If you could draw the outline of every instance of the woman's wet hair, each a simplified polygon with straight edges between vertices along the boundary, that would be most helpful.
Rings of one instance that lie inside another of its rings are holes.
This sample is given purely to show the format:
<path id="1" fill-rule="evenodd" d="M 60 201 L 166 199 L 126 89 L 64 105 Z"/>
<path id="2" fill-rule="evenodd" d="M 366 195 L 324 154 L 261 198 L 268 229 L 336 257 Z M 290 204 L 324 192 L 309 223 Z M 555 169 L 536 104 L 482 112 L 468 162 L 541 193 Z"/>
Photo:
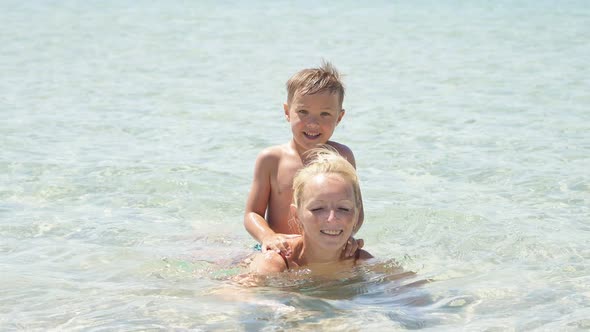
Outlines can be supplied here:
<path id="1" fill-rule="evenodd" d="M 353 188 L 356 209 L 360 209 L 362 203 L 361 201 L 360 186 L 356 170 L 349 161 L 342 156 L 332 147 L 328 145 L 323 146 L 309 150 L 303 157 L 308 161 L 306 165 L 296 173 L 293 183 L 293 204 L 299 209 L 304 198 L 303 195 L 306 184 L 314 177 L 321 174 L 335 174 L 340 176 L 345 180 L 350 183 Z"/>

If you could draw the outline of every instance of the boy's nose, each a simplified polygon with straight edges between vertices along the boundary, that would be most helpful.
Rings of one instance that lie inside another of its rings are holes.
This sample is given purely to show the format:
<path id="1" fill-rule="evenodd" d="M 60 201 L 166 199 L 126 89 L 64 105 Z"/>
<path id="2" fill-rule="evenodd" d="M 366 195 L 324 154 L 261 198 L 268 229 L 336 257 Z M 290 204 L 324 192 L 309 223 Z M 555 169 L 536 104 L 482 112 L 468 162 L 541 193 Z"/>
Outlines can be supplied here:
<path id="1" fill-rule="evenodd" d="M 319 123 L 316 121 L 310 121 L 305 125 L 310 128 L 314 128 L 314 129 L 319 127 Z"/>
<path id="2" fill-rule="evenodd" d="M 315 116 L 310 116 L 308 119 L 307 125 L 310 126 L 308 125 L 313 125 L 318 126 L 319 124 L 319 119 Z"/>

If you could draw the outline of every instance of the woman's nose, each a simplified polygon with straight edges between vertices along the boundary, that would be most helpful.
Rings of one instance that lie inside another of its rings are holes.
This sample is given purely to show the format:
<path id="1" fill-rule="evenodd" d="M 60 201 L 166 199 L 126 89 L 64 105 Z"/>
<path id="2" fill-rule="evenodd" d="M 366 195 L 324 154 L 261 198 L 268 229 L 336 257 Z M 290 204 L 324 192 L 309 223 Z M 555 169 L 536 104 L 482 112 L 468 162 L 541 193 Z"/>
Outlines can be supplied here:
<path id="1" fill-rule="evenodd" d="M 328 221 L 332 221 L 336 219 L 336 211 L 332 209 L 329 212 Z"/>

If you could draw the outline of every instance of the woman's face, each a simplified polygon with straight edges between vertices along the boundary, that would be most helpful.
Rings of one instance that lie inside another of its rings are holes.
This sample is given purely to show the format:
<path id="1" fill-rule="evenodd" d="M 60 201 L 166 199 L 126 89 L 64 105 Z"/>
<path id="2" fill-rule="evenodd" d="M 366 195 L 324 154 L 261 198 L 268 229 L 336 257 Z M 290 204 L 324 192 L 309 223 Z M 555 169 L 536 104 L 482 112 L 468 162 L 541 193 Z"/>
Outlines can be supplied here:
<path id="1" fill-rule="evenodd" d="M 352 184 L 341 176 L 336 174 L 321 174 L 313 177 L 306 185 L 303 191 L 303 198 L 301 205 L 296 213 L 303 230 L 305 236 L 310 242 L 327 249 L 342 249 L 351 235 L 358 218 L 359 211 L 355 204 L 354 190 Z"/>

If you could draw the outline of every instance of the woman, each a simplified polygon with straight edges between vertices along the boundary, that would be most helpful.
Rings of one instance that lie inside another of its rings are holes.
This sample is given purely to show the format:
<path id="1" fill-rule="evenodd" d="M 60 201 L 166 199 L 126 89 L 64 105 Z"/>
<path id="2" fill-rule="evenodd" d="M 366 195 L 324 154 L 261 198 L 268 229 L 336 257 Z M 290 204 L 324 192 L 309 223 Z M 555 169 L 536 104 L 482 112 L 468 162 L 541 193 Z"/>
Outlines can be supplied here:
<path id="1" fill-rule="evenodd" d="M 273 251 L 257 254 L 253 259 L 250 265 L 250 272 L 257 274 L 269 274 L 304 267 L 314 270 L 330 270 L 355 265 L 358 261 L 374 257 L 364 250 L 359 249 L 353 257 L 348 258 L 342 253 L 353 230 L 359 219 L 361 200 L 359 184 L 355 169 L 348 161 L 332 149 L 324 148 L 312 150 L 311 161 L 295 175 L 293 186 L 293 202 L 290 207 L 292 220 L 301 231 L 301 236 L 288 238 L 291 251 L 286 255 Z"/>

